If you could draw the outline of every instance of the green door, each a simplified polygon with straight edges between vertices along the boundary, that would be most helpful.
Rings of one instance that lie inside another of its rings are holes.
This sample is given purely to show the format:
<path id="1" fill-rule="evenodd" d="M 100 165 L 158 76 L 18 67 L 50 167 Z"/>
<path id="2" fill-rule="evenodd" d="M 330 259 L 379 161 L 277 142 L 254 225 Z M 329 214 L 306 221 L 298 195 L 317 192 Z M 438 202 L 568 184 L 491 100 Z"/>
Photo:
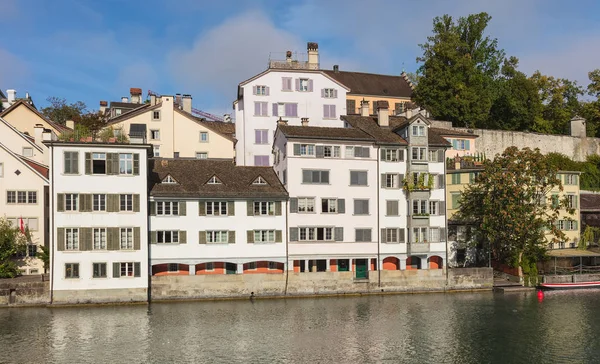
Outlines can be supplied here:
<path id="1" fill-rule="evenodd" d="M 356 279 L 367 279 L 368 277 L 368 260 L 366 259 L 356 259 Z"/>
<path id="2" fill-rule="evenodd" d="M 338 260 L 338 265 L 337 270 L 340 272 L 345 272 L 349 271 L 349 260 L 347 259 L 340 259 L 342 260 Z"/>
<path id="3" fill-rule="evenodd" d="M 232 263 L 226 263 L 226 267 L 225 265 L 226 270 L 226 274 L 236 274 L 237 272 L 237 265 Z"/>

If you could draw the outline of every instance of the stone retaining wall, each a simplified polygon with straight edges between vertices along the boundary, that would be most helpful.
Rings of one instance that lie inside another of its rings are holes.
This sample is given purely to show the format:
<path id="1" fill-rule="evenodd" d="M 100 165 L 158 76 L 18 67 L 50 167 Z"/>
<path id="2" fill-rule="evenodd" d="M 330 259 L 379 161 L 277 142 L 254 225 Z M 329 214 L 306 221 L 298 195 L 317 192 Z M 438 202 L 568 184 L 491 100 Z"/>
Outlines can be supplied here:
<path id="1" fill-rule="evenodd" d="M 0 279 L 0 306 L 25 305 L 37 305 L 46 304 L 50 302 L 49 287 L 49 283 L 47 280 L 43 282 L 41 276 L 27 276 L 29 277 L 10 279 Z"/>
<path id="2" fill-rule="evenodd" d="M 600 281 L 600 274 L 575 274 L 571 275 L 546 275 L 542 278 L 544 283 L 568 283 L 587 282 Z"/>

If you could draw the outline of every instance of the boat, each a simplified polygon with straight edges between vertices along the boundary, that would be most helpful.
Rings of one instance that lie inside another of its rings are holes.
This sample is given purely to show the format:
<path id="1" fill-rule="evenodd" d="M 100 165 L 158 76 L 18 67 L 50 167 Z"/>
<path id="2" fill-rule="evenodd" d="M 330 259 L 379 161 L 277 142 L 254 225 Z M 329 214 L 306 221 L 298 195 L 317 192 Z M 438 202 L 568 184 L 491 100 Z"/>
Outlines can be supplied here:
<path id="1" fill-rule="evenodd" d="M 600 288 L 600 281 L 595 281 L 591 282 L 587 282 L 567 283 L 544 283 L 540 284 L 540 288 L 545 289 L 551 290 L 570 289 L 596 288 Z"/>

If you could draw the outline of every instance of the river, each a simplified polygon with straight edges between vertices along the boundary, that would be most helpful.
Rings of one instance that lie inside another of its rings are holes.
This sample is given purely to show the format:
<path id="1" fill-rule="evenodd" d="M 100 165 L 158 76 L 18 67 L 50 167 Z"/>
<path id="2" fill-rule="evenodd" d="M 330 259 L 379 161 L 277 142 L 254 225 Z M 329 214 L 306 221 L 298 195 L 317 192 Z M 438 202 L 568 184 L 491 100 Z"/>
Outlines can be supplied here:
<path id="1" fill-rule="evenodd" d="M 518 294 L 468 293 L 370 296 L 362 297 L 240 301 L 157 303 L 149 305 L 54 308 L 0 308 L 0 363 L 9 363 L 313 363 L 600 363 L 600 290 L 573 292 L 547 292 L 541 302 L 535 293 Z"/>

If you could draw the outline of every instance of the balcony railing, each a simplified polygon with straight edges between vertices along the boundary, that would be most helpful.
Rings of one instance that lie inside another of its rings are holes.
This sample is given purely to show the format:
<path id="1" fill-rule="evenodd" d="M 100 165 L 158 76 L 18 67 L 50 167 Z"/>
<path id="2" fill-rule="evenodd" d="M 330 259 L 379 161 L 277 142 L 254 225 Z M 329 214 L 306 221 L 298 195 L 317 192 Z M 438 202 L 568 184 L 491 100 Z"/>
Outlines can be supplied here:
<path id="1" fill-rule="evenodd" d="M 408 244 L 407 250 L 407 254 L 422 253 L 426 253 L 430 252 L 430 243 L 420 242 L 412 242 Z"/>

